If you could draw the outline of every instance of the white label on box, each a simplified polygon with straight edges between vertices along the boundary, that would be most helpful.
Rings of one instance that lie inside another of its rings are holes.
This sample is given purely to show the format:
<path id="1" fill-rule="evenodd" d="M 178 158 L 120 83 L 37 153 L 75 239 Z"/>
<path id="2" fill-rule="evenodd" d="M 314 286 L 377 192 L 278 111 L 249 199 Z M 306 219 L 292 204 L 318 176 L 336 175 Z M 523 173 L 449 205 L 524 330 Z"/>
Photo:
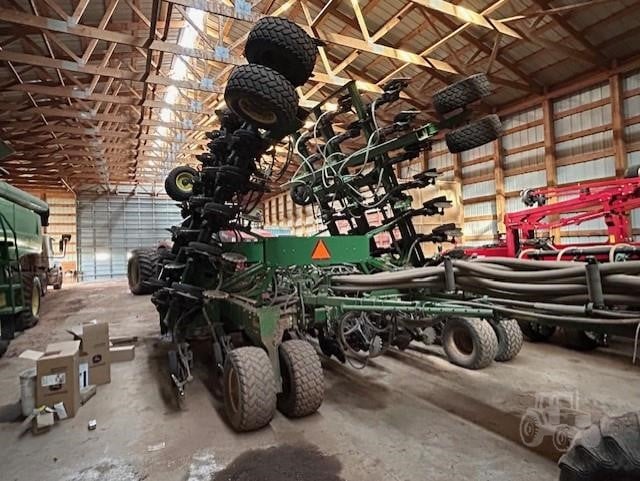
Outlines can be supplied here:
<path id="1" fill-rule="evenodd" d="M 89 384 L 89 364 L 87 363 L 80 363 L 79 366 L 79 385 L 80 389 L 87 387 Z"/>
<path id="2" fill-rule="evenodd" d="M 41 382 L 41 386 L 44 387 L 54 386 L 58 385 L 65 384 L 66 380 L 66 373 L 59 373 L 43 376 L 42 375 Z"/>

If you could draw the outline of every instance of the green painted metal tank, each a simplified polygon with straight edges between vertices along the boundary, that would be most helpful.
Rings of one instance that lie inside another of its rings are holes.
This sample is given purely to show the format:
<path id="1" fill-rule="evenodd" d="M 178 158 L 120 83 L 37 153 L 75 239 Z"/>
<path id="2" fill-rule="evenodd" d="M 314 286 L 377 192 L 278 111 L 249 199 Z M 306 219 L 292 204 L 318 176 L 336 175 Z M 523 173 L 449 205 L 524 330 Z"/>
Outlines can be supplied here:
<path id="1" fill-rule="evenodd" d="M 14 233 L 9 230 L 15 231 L 19 257 L 30 254 L 40 254 L 42 249 L 42 238 L 41 227 L 48 225 L 49 207 L 45 202 L 34 196 L 12 186 L 5 182 L 0 180 L 0 215 L 10 227 L 7 233 L 7 237 L 12 237 Z M 0 220 L 0 242 L 5 239 Z"/>

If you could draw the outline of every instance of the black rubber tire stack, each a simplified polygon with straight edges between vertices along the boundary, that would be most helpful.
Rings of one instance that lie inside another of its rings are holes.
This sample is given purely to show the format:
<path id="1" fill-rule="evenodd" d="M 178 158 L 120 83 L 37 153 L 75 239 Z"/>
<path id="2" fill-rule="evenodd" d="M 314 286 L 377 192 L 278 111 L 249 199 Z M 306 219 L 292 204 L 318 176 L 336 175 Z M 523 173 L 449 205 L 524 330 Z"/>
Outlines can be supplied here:
<path id="1" fill-rule="evenodd" d="M 476 101 L 491 94 L 491 87 L 487 76 L 483 73 L 473 75 L 448 86 L 433 94 L 432 99 L 432 103 L 434 108 L 438 114 L 443 115 L 458 109 L 463 108 Z"/>
<path id="2" fill-rule="evenodd" d="M 266 426 L 274 416 L 276 409 L 276 392 L 273 368 L 268 356 L 263 349 L 256 347 L 240 347 L 229 352 L 225 361 L 223 379 L 225 409 L 231 426 L 238 431 L 251 431 Z M 230 391 L 230 384 L 237 393 L 237 400 Z"/>
<path id="3" fill-rule="evenodd" d="M 442 346 L 450 362 L 459 366 L 475 370 L 484 368 L 491 364 L 498 352 L 498 341 L 492 326 L 486 321 L 479 319 L 452 317 L 445 321 L 442 334 Z M 466 340 L 463 344 L 460 339 Z"/>
<path id="4" fill-rule="evenodd" d="M 245 121 L 260 129 L 270 130 L 272 137 L 282 137 L 296 130 L 301 124 L 298 115 L 304 117 L 298 105 L 299 99 L 294 87 L 304 85 L 311 76 L 317 56 L 317 44 L 303 29 L 289 20 L 277 17 L 264 17 L 255 24 L 249 33 L 245 47 L 245 55 L 250 64 L 235 67 L 227 82 L 224 95 L 225 101 L 230 110 Z"/>
<path id="5" fill-rule="evenodd" d="M 323 401 L 324 395 L 324 378 L 320 360 L 314 348 L 307 342 L 303 340 L 289 340 L 282 343 L 279 348 L 280 354 L 280 368 L 283 381 L 283 392 L 278 394 L 277 405 L 279 411 L 289 417 L 301 417 L 309 415 L 317 411 Z"/>
<path id="6" fill-rule="evenodd" d="M 278 72 L 296 87 L 305 84 L 310 77 L 316 62 L 317 52 L 317 46 L 313 39 L 309 37 L 305 31 L 296 24 L 287 19 L 278 17 L 262 17 L 253 27 L 248 36 L 245 48 L 245 56 L 250 63 L 263 65 Z"/>
<path id="7" fill-rule="evenodd" d="M 618 417 L 612 418 L 605 416 L 597 423 L 585 430 L 579 432 L 574 439 L 568 451 L 559 459 L 560 474 L 559 481 L 636 481 L 640 479 L 640 412 L 631 412 Z"/>
<path id="8" fill-rule="evenodd" d="M 448 148 L 451 153 L 460 153 L 484 145 L 497 139 L 501 134 L 502 129 L 500 120 L 497 115 L 489 115 L 450 132 L 445 135 L 445 140 Z"/>

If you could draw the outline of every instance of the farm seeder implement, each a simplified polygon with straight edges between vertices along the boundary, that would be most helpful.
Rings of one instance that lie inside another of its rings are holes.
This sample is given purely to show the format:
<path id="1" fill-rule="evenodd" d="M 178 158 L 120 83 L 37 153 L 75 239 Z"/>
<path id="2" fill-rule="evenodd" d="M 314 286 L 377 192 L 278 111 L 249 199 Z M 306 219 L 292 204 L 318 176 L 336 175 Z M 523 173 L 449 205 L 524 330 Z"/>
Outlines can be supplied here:
<path id="1" fill-rule="evenodd" d="M 198 156 L 202 168 L 178 167 L 168 175 L 165 186 L 168 194 L 181 203 L 184 222 L 172 228 L 172 248 L 135 251 L 129 263 L 129 285 L 135 294 L 150 293 L 159 313 L 161 330 L 176 346 L 169 354 L 171 375 L 181 398 L 194 365 L 189 340 L 205 336 L 212 341 L 214 360 L 231 426 L 238 430 L 254 430 L 269 423 L 276 409 L 293 418 L 314 413 L 323 401 L 323 375 L 317 351 L 360 367 L 392 347 L 404 349 L 414 340 L 430 343 L 440 340 L 451 362 L 474 369 L 516 357 L 522 343 L 522 334 L 514 318 L 489 305 L 433 295 L 444 293 L 450 279 L 442 259 L 426 258 L 421 246 L 427 242 L 447 242 L 457 233 L 455 225 L 443 225 L 426 234 L 416 232 L 413 218 L 441 214 L 451 202 L 439 196 L 414 209 L 408 191 L 434 184 L 438 173 L 429 169 L 400 184 L 393 166 L 430 148 L 433 137 L 442 132 L 452 153 L 470 149 L 496 139 L 501 125 L 496 115 L 473 121 L 468 105 L 491 93 L 485 75 L 476 75 L 450 86 L 435 95 L 432 101 L 441 121 L 418 125 L 416 111 L 400 111 L 390 123 L 381 124 L 377 113 L 400 99 L 408 80 L 391 80 L 375 100 L 367 104 L 353 82 L 333 94 L 338 108 L 329 109 L 326 102 L 309 111 L 300 108 L 295 88 L 307 82 L 314 67 L 318 44 L 301 29 L 285 19 L 265 17 L 256 24 L 248 36 L 245 52 L 249 64 L 234 68 L 224 92 L 228 109 L 219 113 L 220 130 L 209 133 L 209 152 Z M 287 185 L 296 204 L 313 206 L 328 231 L 328 237 L 260 237 L 252 232 L 251 213 L 270 184 L 277 183 L 284 172 L 273 172 L 275 149 L 288 136 L 290 145 L 286 168 L 297 155 L 300 167 Z M 402 275 L 422 269 L 439 269 L 428 279 L 440 282 L 440 289 L 425 289 L 402 280 Z M 361 276 L 384 276 L 384 288 L 362 289 Z M 382 222 L 370 226 L 368 215 L 374 211 Z M 375 239 L 383 232 L 392 240 L 383 245 Z"/>

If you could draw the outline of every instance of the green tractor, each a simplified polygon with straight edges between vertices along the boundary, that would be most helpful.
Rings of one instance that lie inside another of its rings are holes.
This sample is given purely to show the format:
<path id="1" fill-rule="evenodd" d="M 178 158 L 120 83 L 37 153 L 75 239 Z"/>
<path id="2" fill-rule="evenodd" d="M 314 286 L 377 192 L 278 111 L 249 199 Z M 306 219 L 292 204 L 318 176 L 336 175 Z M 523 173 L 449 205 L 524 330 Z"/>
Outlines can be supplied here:
<path id="1" fill-rule="evenodd" d="M 48 224 L 49 208 L 47 204 L 39 199 L 4 182 L 0 182 L 0 319 L 1 332 L 0 352 L 5 352 L 10 340 L 15 337 L 15 332 L 29 328 L 38 323 L 43 286 L 37 270 L 37 263 L 41 256 L 43 243 L 41 228 Z"/>
<path id="2" fill-rule="evenodd" d="M 46 202 L 10 185 L 6 182 L 0 180 L 0 326 L 1 330 L 0 347 L 0 355 L 4 354 L 11 340 L 15 337 L 15 333 L 34 326 L 39 319 L 42 298 L 51 277 L 55 288 L 62 285 L 59 267 L 54 273 L 49 267 L 49 250 L 42 247 L 46 241 L 51 246 L 50 238 L 43 236 L 42 227 L 48 225 L 49 207 Z M 63 253 L 70 236 L 65 234 L 60 242 L 60 249 Z"/>

